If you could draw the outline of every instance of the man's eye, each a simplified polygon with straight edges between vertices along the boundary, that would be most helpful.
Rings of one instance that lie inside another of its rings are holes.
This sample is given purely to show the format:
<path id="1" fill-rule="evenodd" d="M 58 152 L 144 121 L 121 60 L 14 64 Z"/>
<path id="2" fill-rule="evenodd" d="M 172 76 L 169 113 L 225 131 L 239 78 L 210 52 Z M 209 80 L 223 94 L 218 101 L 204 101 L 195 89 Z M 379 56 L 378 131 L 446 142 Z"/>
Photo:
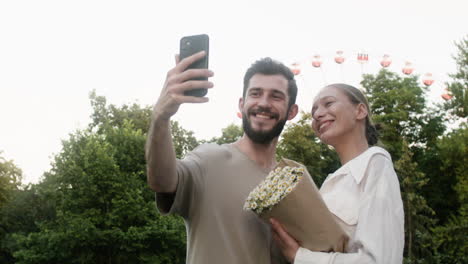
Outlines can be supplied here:
<path id="1" fill-rule="evenodd" d="M 325 103 L 325 106 L 328 107 L 332 105 L 333 101 L 329 101 Z"/>

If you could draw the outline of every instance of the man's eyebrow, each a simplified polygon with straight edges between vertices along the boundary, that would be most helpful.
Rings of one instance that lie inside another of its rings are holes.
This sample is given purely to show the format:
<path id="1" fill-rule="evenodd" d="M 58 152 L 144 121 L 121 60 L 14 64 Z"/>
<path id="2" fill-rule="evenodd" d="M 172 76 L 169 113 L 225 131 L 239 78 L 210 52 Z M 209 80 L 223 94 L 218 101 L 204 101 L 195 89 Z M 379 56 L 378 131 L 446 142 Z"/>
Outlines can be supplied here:
<path id="1" fill-rule="evenodd" d="M 286 96 L 286 93 L 284 91 L 276 89 L 275 88 L 272 92 L 272 93 L 279 94 Z"/>
<path id="2" fill-rule="evenodd" d="M 259 87 L 252 87 L 248 89 L 248 92 L 252 91 L 256 91 L 263 90 Z"/>

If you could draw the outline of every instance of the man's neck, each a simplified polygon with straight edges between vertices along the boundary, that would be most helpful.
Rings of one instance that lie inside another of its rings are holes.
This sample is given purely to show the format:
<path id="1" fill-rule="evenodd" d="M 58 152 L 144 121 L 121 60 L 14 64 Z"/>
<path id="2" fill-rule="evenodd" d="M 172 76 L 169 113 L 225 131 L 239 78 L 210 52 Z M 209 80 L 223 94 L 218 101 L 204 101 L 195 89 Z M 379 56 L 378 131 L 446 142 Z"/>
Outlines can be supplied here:
<path id="1" fill-rule="evenodd" d="M 265 144 L 259 144 L 252 141 L 249 137 L 244 134 L 242 138 L 241 138 L 233 144 L 238 147 L 240 151 L 241 151 L 262 168 L 270 170 L 276 166 L 276 146 L 279 138 L 276 138 L 269 143 Z"/>

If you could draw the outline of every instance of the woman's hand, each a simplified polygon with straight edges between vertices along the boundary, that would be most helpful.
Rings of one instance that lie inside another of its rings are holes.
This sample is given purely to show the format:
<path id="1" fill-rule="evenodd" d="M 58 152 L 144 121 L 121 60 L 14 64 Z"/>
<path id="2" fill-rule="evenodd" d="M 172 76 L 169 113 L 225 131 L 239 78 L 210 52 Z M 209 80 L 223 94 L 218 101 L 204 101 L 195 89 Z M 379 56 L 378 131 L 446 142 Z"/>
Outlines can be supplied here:
<path id="1" fill-rule="evenodd" d="M 298 242 L 291 236 L 290 236 L 281 224 L 281 223 L 276 220 L 272 218 L 270 218 L 270 222 L 272 227 L 273 233 L 272 231 L 273 238 L 278 246 L 281 250 L 283 254 L 290 263 L 293 263 L 297 252 L 300 246 Z"/>

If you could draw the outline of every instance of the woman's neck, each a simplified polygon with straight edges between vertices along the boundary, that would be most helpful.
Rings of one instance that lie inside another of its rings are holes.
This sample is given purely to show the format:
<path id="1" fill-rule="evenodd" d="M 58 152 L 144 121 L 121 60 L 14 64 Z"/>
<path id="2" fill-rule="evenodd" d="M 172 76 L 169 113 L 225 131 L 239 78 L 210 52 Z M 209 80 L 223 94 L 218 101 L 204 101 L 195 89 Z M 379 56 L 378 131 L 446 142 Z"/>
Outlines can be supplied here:
<path id="1" fill-rule="evenodd" d="M 337 152 L 340 158 L 340 161 L 342 165 L 346 164 L 349 161 L 353 159 L 358 156 L 369 148 L 369 146 L 367 140 L 365 136 L 361 134 L 361 136 L 356 136 L 345 139 L 341 142 L 333 146 Z"/>

